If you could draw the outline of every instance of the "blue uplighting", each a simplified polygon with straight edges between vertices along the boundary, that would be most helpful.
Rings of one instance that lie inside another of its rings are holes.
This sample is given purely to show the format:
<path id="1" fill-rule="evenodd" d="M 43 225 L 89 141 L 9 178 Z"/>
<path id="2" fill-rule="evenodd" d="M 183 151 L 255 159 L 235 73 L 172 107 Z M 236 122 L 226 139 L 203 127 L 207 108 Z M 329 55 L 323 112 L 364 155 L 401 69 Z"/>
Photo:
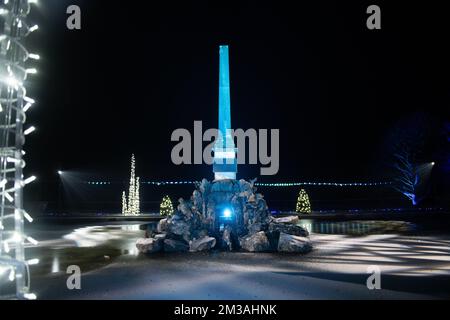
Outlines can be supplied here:
<path id="1" fill-rule="evenodd" d="M 223 217 L 226 218 L 231 218 L 232 216 L 232 211 L 228 208 L 226 208 L 223 212 Z"/>

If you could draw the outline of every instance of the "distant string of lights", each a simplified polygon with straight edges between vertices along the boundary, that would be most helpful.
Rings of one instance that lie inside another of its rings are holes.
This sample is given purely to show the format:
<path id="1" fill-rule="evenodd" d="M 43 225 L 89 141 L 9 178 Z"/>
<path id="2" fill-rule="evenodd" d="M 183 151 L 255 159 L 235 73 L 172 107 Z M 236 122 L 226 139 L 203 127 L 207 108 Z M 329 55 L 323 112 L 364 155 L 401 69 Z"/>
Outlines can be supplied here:
<path id="1" fill-rule="evenodd" d="M 341 187 L 370 187 L 385 186 L 389 186 L 393 184 L 392 182 L 356 182 L 352 183 L 330 182 L 299 182 L 277 183 L 259 183 L 257 182 L 253 185 L 260 187 L 286 187 L 309 186 L 318 186 Z M 143 185 L 163 186 L 180 185 L 194 185 L 200 183 L 200 181 L 141 181 L 140 183 Z M 86 181 L 85 184 L 98 186 L 111 185 L 115 182 L 106 181 Z"/>
<path id="2" fill-rule="evenodd" d="M 365 187 L 378 186 L 383 186 L 392 185 L 392 182 L 376 182 L 360 183 L 358 182 L 352 183 L 330 182 L 295 182 L 291 183 L 255 183 L 256 186 L 269 187 L 283 187 L 306 186 L 320 186 L 343 187 L 356 187 L 361 186 Z"/>
<path id="3" fill-rule="evenodd" d="M 200 181 L 162 181 L 158 182 L 154 181 L 141 181 L 140 184 L 143 185 L 153 185 L 157 186 L 176 185 L 194 185 L 198 183 L 200 183 Z M 92 185 L 111 185 L 117 183 L 123 183 L 121 182 L 100 181 L 86 181 L 85 184 Z"/>

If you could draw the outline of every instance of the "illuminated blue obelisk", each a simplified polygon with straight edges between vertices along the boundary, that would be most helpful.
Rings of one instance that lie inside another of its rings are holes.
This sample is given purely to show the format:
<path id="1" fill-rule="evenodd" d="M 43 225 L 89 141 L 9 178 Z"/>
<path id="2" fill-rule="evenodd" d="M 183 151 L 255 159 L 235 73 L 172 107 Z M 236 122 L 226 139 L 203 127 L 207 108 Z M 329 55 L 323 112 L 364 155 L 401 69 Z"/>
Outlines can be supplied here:
<path id="1" fill-rule="evenodd" d="M 236 156 L 237 152 L 231 130 L 230 90 L 229 63 L 229 59 L 228 46 L 220 46 L 220 59 L 219 82 L 219 123 L 218 128 L 219 132 L 219 136 L 214 147 L 214 160 L 213 169 L 215 176 L 215 180 L 236 179 L 237 167 L 237 161 Z"/>

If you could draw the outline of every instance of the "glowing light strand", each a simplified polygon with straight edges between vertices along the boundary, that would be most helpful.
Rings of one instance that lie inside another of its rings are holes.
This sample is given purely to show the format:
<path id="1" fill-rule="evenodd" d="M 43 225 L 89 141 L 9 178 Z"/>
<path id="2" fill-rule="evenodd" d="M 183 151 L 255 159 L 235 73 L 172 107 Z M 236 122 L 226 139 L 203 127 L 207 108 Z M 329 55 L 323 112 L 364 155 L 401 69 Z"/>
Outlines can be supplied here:
<path id="1" fill-rule="evenodd" d="M 131 160 L 130 179 L 129 183 L 128 202 L 125 191 L 123 192 L 122 197 L 122 214 L 126 216 L 135 216 L 140 214 L 140 178 L 135 176 L 135 157 L 133 153 Z"/>
<path id="2" fill-rule="evenodd" d="M 173 215 L 174 211 L 173 205 L 171 200 L 169 196 L 167 195 L 165 196 L 164 196 L 160 205 L 160 215 L 163 216 L 169 216 Z"/>
<path id="3" fill-rule="evenodd" d="M 310 203 L 309 196 L 305 190 L 303 189 L 301 189 L 298 196 L 296 206 L 296 213 L 307 214 L 311 213 L 312 212 Z"/>
<path id="4" fill-rule="evenodd" d="M 393 185 L 393 182 L 356 182 L 352 183 L 332 182 L 294 182 L 266 183 L 259 183 L 257 182 L 253 185 L 261 187 L 286 187 L 309 186 L 318 186 L 341 187 L 368 187 L 389 186 Z M 167 186 L 170 185 L 194 185 L 200 183 L 200 181 L 142 181 L 141 184 L 144 185 Z M 114 182 L 108 181 L 86 181 L 84 184 L 101 186 L 114 184 Z"/>
<path id="5" fill-rule="evenodd" d="M 24 233 L 24 220 L 33 221 L 32 217 L 23 210 L 23 187 L 37 179 L 33 176 L 24 180 L 23 170 L 25 166 L 23 146 L 25 142 L 25 135 L 33 132 L 36 127 L 23 128 L 26 121 L 26 112 L 36 102 L 31 98 L 27 97 L 25 83 L 28 77 L 37 73 L 37 69 L 27 66 L 27 59 L 38 60 L 40 55 L 29 53 L 22 43 L 23 39 L 39 27 L 35 26 L 30 27 L 27 22 L 27 17 L 30 11 L 30 4 L 37 2 L 33 0 L 2 0 L 0 4 L 0 28 L 1 32 L 0 37 L 0 182 L 0 267 L 7 267 L 10 271 L 8 281 L 15 281 L 17 299 L 36 299 L 36 295 L 29 292 L 30 286 L 29 265 L 39 263 L 37 259 L 25 259 L 24 243 L 39 244 L 36 240 Z M 13 222 L 5 223 L 9 218 Z"/>

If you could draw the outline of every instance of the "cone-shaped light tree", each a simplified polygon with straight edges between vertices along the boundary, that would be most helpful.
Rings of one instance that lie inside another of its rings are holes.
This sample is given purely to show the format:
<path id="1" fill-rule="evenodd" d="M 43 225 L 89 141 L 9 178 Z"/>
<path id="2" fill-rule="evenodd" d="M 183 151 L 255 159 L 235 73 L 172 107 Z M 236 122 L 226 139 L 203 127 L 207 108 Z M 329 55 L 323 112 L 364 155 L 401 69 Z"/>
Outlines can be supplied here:
<path id="1" fill-rule="evenodd" d="M 138 215 L 139 213 L 140 215 L 140 179 L 138 176 L 135 181 L 135 186 L 134 197 L 135 195 L 134 204 L 134 214 Z"/>
<path id="2" fill-rule="evenodd" d="M 132 153 L 131 164 L 130 180 L 129 184 L 128 203 L 129 214 L 133 214 L 135 210 L 134 211 L 135 199 L 135 157 Z"/>
<path id="3" fill-rule="evenodd" d="M 140 184 L 139 177 L 136 178 L 135 173 L 135 158 L 133 153 L 131 160 L 131 167 L 129 187 L 128 198 L 128 202 L 127 200 L 125 191 L 123 192 L 122 199 L 122 215 L 140 215 L 140 187 L 139 189 Z"/>
<path id="4" fill-rule="evenodd" d="M 304 189 L 301 189 L 299 193 L 298 200 L 297 198 L 296 211 L 297 213 L 301 213 L 306 214 L 311 213 L 311 207 L 309 197 L 307 193 Z"/>
<path id="5" fill-rule="evenodd" d="M 122 215 L 127 215 L 128 211 L 126 195 L 125 191 L 123 191 L 122 198 Z"/>
<path id="6" fill-rule="evenodd" d="M 167 196 L 164 196 L 160 205 L 160 215 L 163 216 L 170 216 L 173 214 L 174 210 L 172 202 L 169 196 L 165 195 Z"/>

